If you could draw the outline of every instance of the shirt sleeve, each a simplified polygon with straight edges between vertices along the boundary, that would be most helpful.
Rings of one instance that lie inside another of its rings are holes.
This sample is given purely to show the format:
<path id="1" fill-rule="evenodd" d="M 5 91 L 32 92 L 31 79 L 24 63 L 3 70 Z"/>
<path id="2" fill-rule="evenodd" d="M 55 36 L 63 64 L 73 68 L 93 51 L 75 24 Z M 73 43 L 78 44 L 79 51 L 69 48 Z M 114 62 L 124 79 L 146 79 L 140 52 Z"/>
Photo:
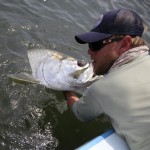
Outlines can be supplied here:
<path id="1" fill-rule="evenodd" d="M 91 120 L 95 118 L 101 114 L 103 113 L 103 111 L 99 102 L 98 103 L 99 99 L 100 98 L 94 98 L 96 97 L 92 95 L 92 90 L 91 92 L 90 88 L 87 88 L 87 89 L 83 95 L 79 100 L 80 101 L 75 102 L 72 107 L 73 108 L 71 108 L 76 117 L 81 121 L 86 121 Z"/>

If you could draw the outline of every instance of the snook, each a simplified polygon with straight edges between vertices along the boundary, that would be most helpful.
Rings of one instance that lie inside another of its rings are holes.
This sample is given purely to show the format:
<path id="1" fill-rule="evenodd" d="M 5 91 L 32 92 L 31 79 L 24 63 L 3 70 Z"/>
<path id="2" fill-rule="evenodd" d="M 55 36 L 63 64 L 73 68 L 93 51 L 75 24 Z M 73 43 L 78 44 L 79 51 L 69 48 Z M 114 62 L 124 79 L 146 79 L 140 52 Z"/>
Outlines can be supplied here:
<path id="1" fill-rule="evenodd" d="M 22 80 L 29 82 L 41 84 L 51 89 L 62 91 L 73 91 L 79 93 L 83 93 L 87 87 L 100 78 L 99 76 L 94 76 L 93 72 L 93 68 L 92 65 L 83 61 L 77 60 L 74 58 L 64 54 L 54 51 L 47 49 L 32 49 L 27 52 L 32 72 L 32 76 L 26 73 L 21 73 L 13 75 L 9 75 L 9 77 Z"/>

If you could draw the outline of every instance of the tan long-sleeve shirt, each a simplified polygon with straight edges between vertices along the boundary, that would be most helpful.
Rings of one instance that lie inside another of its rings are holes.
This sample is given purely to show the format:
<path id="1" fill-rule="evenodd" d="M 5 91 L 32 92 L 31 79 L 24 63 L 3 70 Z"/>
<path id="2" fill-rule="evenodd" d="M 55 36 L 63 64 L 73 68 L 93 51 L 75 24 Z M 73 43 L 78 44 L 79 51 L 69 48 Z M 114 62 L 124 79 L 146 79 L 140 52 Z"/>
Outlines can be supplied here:
<path id="1" fill-rule="evenodd" d="M 113 126 L 118 134 L 124 137 L 132 150 L 150 150 L 150 55 L 146 54 L 140 56 L 133 61 L 122 66 L 120 68 L 113 71 L 108 74 L 100 80 L 96 82 L 90 86 L 79 100 L 73 104 L 72 109 L 77 118 L 83 121 L 89 120 L 93 119 L 98 116 L 102 113 L 104 113 L 110 117 Z"/>

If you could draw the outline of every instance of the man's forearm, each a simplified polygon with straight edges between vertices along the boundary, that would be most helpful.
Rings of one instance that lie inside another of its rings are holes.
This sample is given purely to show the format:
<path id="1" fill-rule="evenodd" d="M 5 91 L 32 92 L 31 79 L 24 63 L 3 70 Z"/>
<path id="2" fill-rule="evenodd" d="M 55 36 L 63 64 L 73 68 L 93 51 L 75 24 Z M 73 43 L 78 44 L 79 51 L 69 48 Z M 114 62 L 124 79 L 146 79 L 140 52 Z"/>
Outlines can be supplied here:
<path id="1" fill-rule="evenodd" d="M 63 93 L 67 101 L 68 106 L 71 107 L 72 107 L 72 106 L 75 102 L 79 100 L 80 99 L 76 96 L 77 95 L 70 91 L 64 91 Z"/>

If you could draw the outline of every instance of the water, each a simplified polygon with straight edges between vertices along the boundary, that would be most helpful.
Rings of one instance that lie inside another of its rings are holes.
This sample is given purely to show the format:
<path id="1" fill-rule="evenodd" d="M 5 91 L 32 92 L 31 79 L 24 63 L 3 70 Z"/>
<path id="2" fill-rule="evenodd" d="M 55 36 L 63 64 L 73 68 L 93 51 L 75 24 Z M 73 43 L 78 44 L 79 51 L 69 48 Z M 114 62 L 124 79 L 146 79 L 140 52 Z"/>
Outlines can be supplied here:
<path id="1" fill-rule="evenodd" d="M 61 92 L 46 89 L 42 86 L 32 84 L 26 84 L 26 85 L 14 83 L 8 79 L 7 74 L 20 72 L 22 71 L 29 72 L 31 71 L 29 66 L 26 53 L 27 49 L 31 47 L 48 48 L 56 50 L 70 55 L 80 59 L 84 59 L 88 61 L 89 59 L 88 55 L 86 54 L 87 46 L 77 44 L 74 39 L 74 35 L 83 32 L 88 31 L 93 25 L 95 19 L 99 17 L 99 14 L 112 9 L 121 8 L 130 8 L 136 10 L 142 17 L 145 21 L 146 30 L 144 36 L 145 40 L 150 44 L 150 33 L 149 28 L 150 20 L 149 16 L 150 12 L 150 0 L 121 0 L 71 0 L 54 0 L 56 1 L 48 0 L 1 0 L 0 9 L 0 74 L 1 72 L 0 81 L 0 150 L 18 150 L 22 149 L 31 150 L 72 150 L 92 138 L 101 133 L 111 126 L 106 122 L 104 118 L 100 118 L 96 120 L 84 123 L 78 121 L 67 107 L 63 96 Z"/>

